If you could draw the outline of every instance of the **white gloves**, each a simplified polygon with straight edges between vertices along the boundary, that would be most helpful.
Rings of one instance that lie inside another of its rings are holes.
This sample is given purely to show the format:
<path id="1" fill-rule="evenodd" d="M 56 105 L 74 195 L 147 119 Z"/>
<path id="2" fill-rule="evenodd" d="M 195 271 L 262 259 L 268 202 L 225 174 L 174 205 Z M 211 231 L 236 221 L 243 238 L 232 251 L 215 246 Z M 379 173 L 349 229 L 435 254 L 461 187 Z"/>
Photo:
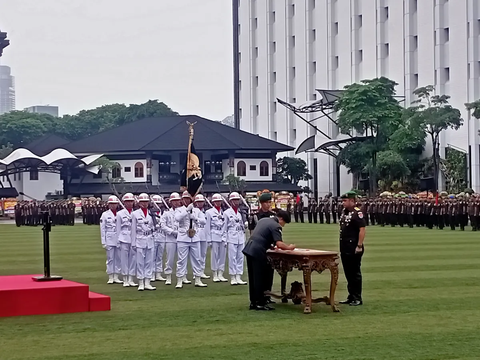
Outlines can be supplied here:
<path id="1" fill-rule="evenodd" d="M 188 210 L 186 211 L 191 211 L 193 208 L 193 203 L 192 203 L 188 205 L 186 209 Z"/>
<path id="2" fill-rule="evenodd" d="M 196 215 L 192 213 L 193 214 L 189 214 L 191 215 L 189 216 L 191 220 L 195 220 L 196 219 Z"/>

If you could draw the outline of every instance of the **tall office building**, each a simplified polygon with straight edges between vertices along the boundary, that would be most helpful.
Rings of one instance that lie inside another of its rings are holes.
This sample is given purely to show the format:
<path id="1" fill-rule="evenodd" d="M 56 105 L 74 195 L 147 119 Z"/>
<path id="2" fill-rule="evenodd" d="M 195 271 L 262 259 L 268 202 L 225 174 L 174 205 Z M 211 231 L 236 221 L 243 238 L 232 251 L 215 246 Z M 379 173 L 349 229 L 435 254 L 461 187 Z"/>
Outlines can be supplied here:
<path id="1" fill-rule="evenodd" d="M 37 113 L 48 114 L 53 116 L 58 117 L 59 113 L 59 109 L 58 106 L 42 105 L 38 105 L 36 106 L 31 106 L 24 109 L 26 111 L 32 113 Z"/>
<path id="2" fill-rule="evenodd" d="M 10 111 L 15 110 L 15 99 L 14 78 L 11 74 L 11 70 L 9 66 L 0 65 L 0 114 L 2 114 Z"/>
<path id="3" fill-rule="evenodd" d="M 465 110 L 464 103 L 480 99 L 480 1 L 476 0 L 234 0 L 234 43 L 238 52 L 236 71 L 238 78 L 237 116 L 240 128 L 296 147 L 316 130 L 277 103 L 276 97 L 297 105 L 320 98 L 315 89 L 341 89 L 346 85 L 365 79 L 384 76 L 398 82 L 397 94 L 405 97 L 405 105 L 412 102 L 412 91 L 421 86 L 434 85 L 438 94 L 450 94 L 452 105 L 462 111 L 464 126 L 458 131 L 446 131 L 441 137 L 441 156 L 449 145 L 469 152 L 471 185 L 475 191 L 480 191 L 480 165 L 479 124 Z M 326 155 L 309 153 L 300 155 L 306 160 L 312 173 L 316 168 L 317 182 L 319 195 L 336 191 L 336 172 L 333 158 Z M 338 137 L 338 130 L 332 122 L 325 118 L 314 122 L 318 128 L 334 139 Z M 350 189 L 352 185 L 351 177 L 341 168 L 341 192 Z M 317 142 L 328 141 L 325 137 L 317 134 Z"/>

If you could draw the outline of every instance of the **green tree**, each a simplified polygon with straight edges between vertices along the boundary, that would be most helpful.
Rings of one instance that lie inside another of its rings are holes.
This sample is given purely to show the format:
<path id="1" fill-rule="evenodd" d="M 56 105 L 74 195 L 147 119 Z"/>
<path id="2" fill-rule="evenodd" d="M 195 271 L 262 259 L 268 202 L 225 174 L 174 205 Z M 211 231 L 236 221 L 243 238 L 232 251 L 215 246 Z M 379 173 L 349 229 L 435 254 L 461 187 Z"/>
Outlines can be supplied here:
<path id="1" fill-rule="evenodd" d="M 300 158 L 288 157 L 285 157 L 277 159 L 277 181 L 285 183 L 290 183 L 296 185 L 301 181 L 307 181 L 313 178 L 309 173 L 306 162 Z"/>
<path id="2" fill-rule="evenodd" d="M 113 104 L 109 105 L 105 105 L 94 109 L 80 111 L 77 115 L 66 115 L 61 119 L 57 133 L 71 140 L 76 140 L 97 134 L 102 131 L 115 127 L 119 117 L 123 117 L 127 107 L 122 104 Z"/>
<path id="3" fill-rule="evenodd" d="M 356 142 L 346 146 L 338 153 L 337 160 L 341 165 L 344 165 L 353 176 L 354 181 L 353 188 L 358 188 L 358 182 L 362 173 L 367 172 L 368 165 L 370 161 L 370 151 L 369 147 L 362 142 Z"/>
<path id="4" fill-rule="evenodd" d="M 149 117 L 159 117 L 174 116 L 179 115 L 164 104 L 164 103 L 157 100 L 150 100 L 142 104 L 132 104 L 128 106 L 121 104 L 116 104 L 106 105 L 88 110 L 83 110 L 75 115 L 65 115 L 59 125 L 58 134 L 72 140 L 78 140 L 121 125 Z"/>
<path id="5" fill-rule="evenodd" d="M 374 79 L 366 80 L 346 86 L 345 90 L 335 106 L 335 110 L 339 112 L 338 117 L 338 124 L 341 132 L 345 134 L 349 134 L 354 130 L 372 139 L 365 141 L 363 145 L 364 149 L 368 151 L 371 164 L 369 167 L 370 193 L 376 193 L 377 183 L 377 153 L 383 149 L 389 138 L 401 122 L 402 109 L 395 97 L 395 87 L 397 83 L 384 77 Z"/>
<path id="6" fill-rule="evenodd" d="M 452 148 L 447 148 L 446 159 L 440 161 L 440 167 L 445 177 L 446 183 L 447 191 L 451 193 L 457 193 L 462 191 L 466 188 L 467 184 L 466 180 L 467 168 L 467 154 Z"/>
<path id="7" fill-rule="evenodd" d="M 377 171 L 379 176 L 383 181 L 387 189 L 392 187 L 395 182 L 403 179 L 410 174 L 410 170 L 401 154 L 395 151 L 391 150 L 385 150 L 387 151 L 382 151 L 377 154 Z"/>
<path id="8" fill-rule="evenodd" d="M 234 191 L 242 193 L 246 188 L 246 182 L 245 180 L 235 176 L 234 174 L 229 174 L 224 178 L 223 183 L 229 187 L 229 191 L 232 192 Z"/>
<path id="9" fill-rule="evenodd" d="M 5 144 L 7 145 L 1 145 L 0 150 L 0 159 L 3 159 L 9 155 L 13 150 L 13 145 L 10 143 Z"/>
<path id="10" fill-rule="evenodd" d="M 465 105 L 467 110 L 472 112 L 472 116 L 477 119 L 480 119 L 480 99 L 470 103 L 466 103 Z"/>
<path id="11" fill-rule="evenodd" d="M 25 111 L 13 111 L 11 112 L 0 115 L 0 145 L 12 144 L 13 148 L 16 148 L 24 146 L 50 132 L 54 132 L 58 123 L 59 119 L 47 114 L 29 113 Z"/>
<path id="12" fill-rule="evenodd" d="M 438 190 L 439 158 L 439 135 L 443 130 L 451 129 L 458 130 L 463 124 L 460 111 L 448 104 L 450 96 L 446 95 L 433 95 L 435 88 L 429 84 L 429 86 L 418 88 L 414 92 L 418 99 L 413 102 L 413 106 L 409 108 L 409 120 L 414 123 L 420 123 L 427 135 L 429 135 L 432 142 L 433 154 L 432 156 L 434 168 L 434 176 L 435 190 Z"/>
<path id="13" fill-rule="evenodd" d="M 164 117 L 180 115 L 174 111 L 165 104 L 156 100 L 150 100 L 145 103 L 140 105 L 132 104 L 127 108 L 123 116 L 119 117 L 116 122 L 116 126 L 122 125 L 126 123 L 136 121 L 144 118 L 155 117 Z"/>
<path id="14" fill-rule="evenodd" d="M 122 170 L 121 165 L 117 162 L 111 160 L 104 156 L 96 160 L 91 166 L 98 166 L 99 170 L 103 174 L 105 174 L 105 182 L 108 183 L 113 193 L 117 194 L 115 186 L 117 184 L 123 184 L 125 180 L 121 177 L 113 177 L 112 174 L 115 169 Z"/>

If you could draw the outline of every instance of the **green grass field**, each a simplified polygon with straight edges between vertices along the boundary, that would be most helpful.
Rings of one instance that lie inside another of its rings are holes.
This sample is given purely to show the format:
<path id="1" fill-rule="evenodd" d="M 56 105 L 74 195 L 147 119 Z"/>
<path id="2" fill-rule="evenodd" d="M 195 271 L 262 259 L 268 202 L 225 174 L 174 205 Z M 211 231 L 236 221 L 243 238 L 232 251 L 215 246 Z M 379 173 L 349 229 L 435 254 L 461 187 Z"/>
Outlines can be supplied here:
<path id="1" fill-rule="evenodd" d="M 51 248 L 53 272 L 71 280 L 89 284 L 91 290 L 112 296 L 111 312 L 82 313 L 47 316 L 34 316 L 0 319 L 0 360 L 27 359 L 59 360 L 64 359 L 253 359 L 403 359 L 480 359 L 480 233 L 444 230 L 410 229 L 371 227 L 367 229 L 366 250 L 363 262 L 364 284 L 364 306 L 355 308 L 341 305 L 341 313 L 334 313 L 324 304 L 313 304 L 313 314 L 303 315 L 302 307 L 291 304 L 275 304 L 276 311 L 266 312 L 248 311 L 248 286 L 232 286 L 228 283 L 213 283 L 207 279 L 208 288 L 198 288 L 188 285 L 181 290 L 156 282 L 157 292 L 139 292 L 135 289 L 106 284 L 105 255 L 100 245 L 99 228 L 77 225 L 73 227 L 54 227 L 51 234 L 52 242 Z M 0 275 L 42 273 L 42 234 L 40 228 L 21 228 L 1 224 L 0 229 Z M 291 224 L 284 231 L 285 240 L 301 247 L 332 250 L 338 249 L 338 230 L 337 225 Z M 313 276 L 313 288 L 317 295 L 327 293 L 329 277 L 327 273 Z M 345 282 L 341 272 L 336 298 L 340 300 L 346 297 Z M 296 271 L 288 278 L 301 280 L 300 272 Z M 274 290 L 279 292 L 279 278 L 276 274 Z"/>

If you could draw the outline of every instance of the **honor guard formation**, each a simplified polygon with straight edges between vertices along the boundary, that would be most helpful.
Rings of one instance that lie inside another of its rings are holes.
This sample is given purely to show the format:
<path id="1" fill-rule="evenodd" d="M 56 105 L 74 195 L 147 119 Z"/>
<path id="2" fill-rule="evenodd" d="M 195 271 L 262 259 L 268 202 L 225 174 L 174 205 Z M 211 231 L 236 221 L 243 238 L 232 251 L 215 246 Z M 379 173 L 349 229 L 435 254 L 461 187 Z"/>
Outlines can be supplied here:
<path id="1" fill-rule="evenodd" d="M 207 287 L 203 280 L 212 278 L 212 282 L 229 282 L 225 276 L 227 255 L 228 257 L 228 273 L 231 285 L 247 285 L 242 278 L 244 270 L 244 257 L 242 251 L 244 246 L 248 221 L 248 207 L 244 199 L 236 192 L 229 193 L 228 200 L 220 194 L 214 194 L 209 200 L 199 193 L 194 199 L 186 190 L 182 195 L 174 191 L 166 200 L 159 195 L 141 194 L 137 197 L 130 193 L 124 194 L 121 200 L 114 196 L 110 196 L 107 202 L 108 209 L 102 213 L 100 218 L 101 244 L 106 251 L 107 263 L 108 284 L 121 284 L 125 287 L 138 287 L 139 291 L 156 289 L 152 282 L 162 282 L 171 286 L 173 274 L 176 279 L 176 289 L 182 289 L 184 285 L 192 283 L 187 269 L 189 262 L 193 273 L 194 286 L 199 287 Z M 206 274 L 207 247 L 211 247 L 211 276 Z"/>
<path id="2" fill-rule="evenodd" d="M 370 198 L 366 197 L 357 198 L 356 206 L 360 208 L 365 217 L 365 222 L 367 226 L 377 225 L 381 226 L 402 227 L 425 227 L 429 229 L 436 228 L 442 230 L 447 226 L 452 230 L 459 229 L 464 231 L 466 226 L 470 224 L 472 232 L 480 229 L 480 194 L 462 192 L 456 195 L 445 192 L 440 192 L 438 197 L 426 193 L 414 194 L 383 192 L 377 197 Z M 318 202 L 310 197 L 306 206 L 302 197 L 290 200 L 288 210 L 293 216 L 296 222 L 305 222 L 304 212 L 307 213 L 308 222 L 324 224 L 336 223 L 341 216 L 344 208 L 342 202 L 330 194 L 323 198 L 319 198 Z"/>

